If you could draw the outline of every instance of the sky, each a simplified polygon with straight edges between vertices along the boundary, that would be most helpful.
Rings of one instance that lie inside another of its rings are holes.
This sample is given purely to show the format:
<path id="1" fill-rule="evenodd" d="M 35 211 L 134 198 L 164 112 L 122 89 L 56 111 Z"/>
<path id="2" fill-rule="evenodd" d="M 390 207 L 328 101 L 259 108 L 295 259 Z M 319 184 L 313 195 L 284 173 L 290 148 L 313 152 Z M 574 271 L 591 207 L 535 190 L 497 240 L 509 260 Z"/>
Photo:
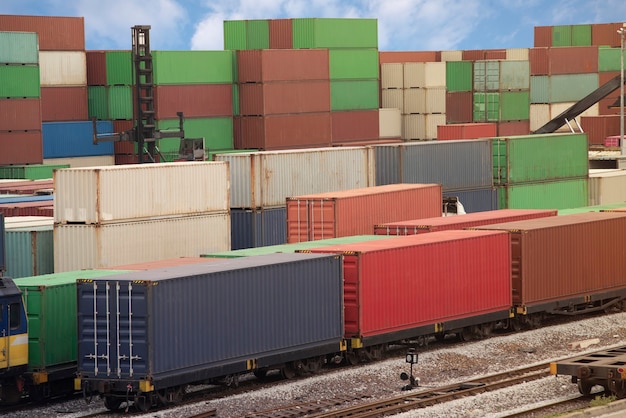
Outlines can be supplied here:
<path id="1" fill-rule="evenodd" d="M 378 22 L 378 49 L 382 51 L 407 50 L 413 51 L 436 50 L 524 48 L 533 47 L 534 26 L 626 22 L 626 0 L 620 0 L 0 0 L 0 14 L 67 16 L 79 16 L 85 19 L 86 50 L 115 50 L 131 48 L 131 27 L 137 25 L 151 25 L 151 46 L 152 50 L 223 50 L 223 21 L 230 20 L 318 17 L 376 18 Z"/>

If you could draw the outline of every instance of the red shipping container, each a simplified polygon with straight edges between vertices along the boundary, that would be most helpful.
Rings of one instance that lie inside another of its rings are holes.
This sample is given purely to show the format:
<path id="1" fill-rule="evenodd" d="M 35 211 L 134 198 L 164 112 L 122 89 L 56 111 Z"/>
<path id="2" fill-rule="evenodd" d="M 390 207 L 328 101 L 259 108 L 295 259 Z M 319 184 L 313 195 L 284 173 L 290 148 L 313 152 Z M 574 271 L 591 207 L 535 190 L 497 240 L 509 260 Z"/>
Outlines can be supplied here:
<path id="1" fill-rule="evenodd" d="M 534 26 L 534 48 L 543 47 L 552 47 L 552 34 L 553 30 L 552 26 Z"/>
<path id="2" fill-rule="evenodd" d="M 520 121 L 498 122 L 497 127 L 498 132 L 497 136 L 509 136 L 530 135 L 530 121 L 526 120 Z"/>
<path id="3" fill-rule="evenodd" d="M 239 85 L 240 114 L 244 116 L 258 116 L 284 114 L 327 112 L 331 111 L 330 94 L 330 80 L 317 80 L 315 81 L 275 82 L 265 83 L 247 83 Z"/>
<path id="4" fill-rule="evenodd" d="M 232 116 L 233 110 L 233 101 L 232 84 L 195 84 L 193 85 L 157 85 L 154 89 L 155 111 L 155 117 L 158 119 L 166 119 L 177 118 L 177 112 L 183 112 L 185 118 L 200 117 L 209 117 Z"/>
<path id="5" fill-rule="evenodd" d="M 293 49 L 293 44 L 292 19 L 270 19 L 268 24 L 269 26 L 269 49 Z"/>
<path id="6" fill-rule="evenodd" d="M 0 165 L 42 164 L 43 160 L 43 154 L 42 135 L 41 131 L 26 131 L 22 132 L 0 132 Z"/>
<path id="7" fill-rule="evenodd" d="M 473 92 L 448 92 L 446 95 L 446 123 L 452 124 L 459 123 L 471 123 L 473 120 Z"/>
<path id="8" fill-rule="evenodd" d="M 113 132 L 115 133 L 119 133 L 131 130 L 134 126 L 134 121 L 130 120 L 114 120 L 112 121 L 113 125 Z"/>
<path id="9" fill-rule="evenodd" d="M 478 139 L 479 138 L 493 138 L 497 136 L 497 123 L 468 123 L 466 124 L 459 124 L 439 125 L 437 128 L 437 139 L 441 140 Z"/>
<path id="10" fill-rule="evenodd" d="M 620 132 L 620 119 L 619 115 L 603 115 L 599 116 L 582 116 L 580 119 L 581 127 L 588 137 L 588 144 L 603 145 L 605 138 L 614 135 L 618 135 Z"/>
<path id="11" fill-rule="evenodd" d="M 253 82 L 286 81 L 319 80 L 330 80 L 329 53 L 327 49 L 274 49 L 272 50 L 243 50 L 237 51 L 238 80 L 240 83 Z"/>
<path id="12" fill-rule="evenodd" d="M 442 193 L 441 184 L 392 184 L 387 185 L 292 197 L 287 197 L 287 242 L 292 243 L 356 235 L 371 234 L 376 224 L 410 219 L 427 218 L 441 215 L 442 205 Z"/>
<path id="13" fill-rule="evenodd" d="M 592 24 L 591 27 L 592 35 L 591 33 L 592 41 L 591 39 L 592 45 L 601 46 L 620 47 L 621 40 L 620 36 L 617 31 L 622 27 L 622 23 L 608 23 L 606 24 Z"/>
<path id="14" fill-rule="evenodd" d="M 103 86 L 107 85 L 106 56 L 106 51 L 86 51 L 87 80 L 87 85 L 94 86 Z"/>
<path id="15" fill-rule="evenodd" d="M 558 210 L 530 209 L 501 209 L 499 210 L 486 211 L 454 216 L 439 217 L 387 223 L 375 226 L 374 235 L 395 235 L 393 236 L 412 235 L 449 230 L 455 230 L 484 225 L 545 217 L 558 215 Z"/>
<path id="16" fill-rule="evenodd" d="M 53 216 L 53 206 L 51 206 L 51 202 L 18 202 L 20 203 L 0 204 L 0 213 L 5 215 L 6 217 L 13 216 Z"/>
<path id="17" fill-rule="evenodd" d="M 518 306 L 518 313 L 530 313 L 566 307 L 570 305 L 607 298 L 610 293 L 616 290 L 626 288 L 624 277 L 624 260 L 626 256 L 626 249 L 623 244 L 623 233 L 626 229 L 626 213 L 606 212 L 589 212 L 577 214 L 565 215 L 476 227 L 480 230 L 494 230 L 507 231 L 511 234 L 513 299 L 514 304 Z"/>
<path id="18" fill-rule="evenodd" d="M 237 149 L 251 149 L 274 150 L 294 148 L 321 147 L 331 145 L 331 116 L 329 111 L 322 113 L 307 113 L 287 115 L 253 116 L 241 116 L 241 142 Z"/>
<path id="19" fill-rule="evenodd" d="M 0 194 L 34 194 L 38 191 L 45 189 L 52 189 L 54 186 L 52 179 L 44 179 L 42 180 L 13 180 L 4 182 L 0 182 Z"/>
<path id="20" fill-rule="evenodd" d="M 332 125 L 332 143 L 342 143 L 354 141 L 375 140 L 379 140 L 379 114 L 378 110 L 359 110 L 357 111 L 344 111 L 331 113 Z"/>
<path id="21" fill-rule="evenodd" d="M 549 48 L 541 47 L 530 48 L 529 50 L 530 76 L 538 75 L 548 75 L 550 71 Z"/>
<path id="22" fill-rule="evenodd" d="M 0 15 L 0 31 L 35 32 L 38 34 L 39 51 L 85 51 L 85 40 L 84 17 L 33 16 L 6 15 Z"/>
<path id="23" fill-rule="evenodd" d="M 12 99 L 0 99 L 0 131 L 25 131 L 32 130 L 41 131 L 41 103 L 40 99 L 28 98 L 14 98 Z"/>
<path id="24" fill-rule="evenodd" d="M 441 62 L 441 51 L 379 51 L 379 64 L 390 63 L 421 62 Z"/>
<path id="25" fill-rule="evenodd" d="M 485 50 L 485 58 L 483 59 L 490 60 L 506 60 L 506 49 L 493 49 L 491 50 Z"/>
<path id="26" fill-rule="evenodd" d="M 431 334 L 436 330 L 443 332 L 508 318 L 511 307 L 510 254 L 509 237 L 505 234 L 488 231 L 467 231 L 459 230 L 400 237 L 392 239 L 314 248 L 305 252 L 342 254 L 344 259 L 344 307 L 345 337 L 350 338 L 361 338 L 364 345 L 386 343 L 420 335 Z"/>
<path id="27" fill-rule="evenodd" d="M 89 119 L 88 110 L 88 90 L 86 86 L 54 87 L 45 87 L 41 86 L 41 116 L 43 122 L 68 121 L 83 121 Z"/>
<path id="28" fill-rule="evenodd" d="M 578 46 L 576 47 L 552 47 L 549 51 L 549 75 L 568 74 L 598 73 L 598 46 Z"/>
<path id="29" fill-rule="evenodd" d="M 486 51 L 484 50 L 463 50 L 462 53 L 462 60 L 465 61 L 472 61 L 483 60 L 485 59 Z"/>

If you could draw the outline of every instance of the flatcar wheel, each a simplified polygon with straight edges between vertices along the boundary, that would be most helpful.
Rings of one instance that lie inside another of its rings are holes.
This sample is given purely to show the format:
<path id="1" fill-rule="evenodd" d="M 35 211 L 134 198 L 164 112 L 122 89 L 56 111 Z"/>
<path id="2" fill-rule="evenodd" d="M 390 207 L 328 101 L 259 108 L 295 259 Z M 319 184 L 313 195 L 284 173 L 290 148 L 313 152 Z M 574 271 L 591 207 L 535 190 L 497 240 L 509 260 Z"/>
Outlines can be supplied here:
<path id="1" fill-rule="evenodd" d="M 150 394 L 145 394 L 147 395 L 139 395 L 135 397 L 134 404 L 137 409 L 141 412 L 147 412 L 151 409 L 152 403 L 152 399 Z"/>
<path id="2" fill-rule="evenodd" d="M 108 396 L 104 398 L 104 407 L 111 411 L 117 411 L 120 407 L 123 401 L 121 398 L 111 397 L 112 396 Z"/>
<path id="3" fill-rule="evenodd" d="M 459 332 L 458 336 L 461 341 L 466 341 L 464 342 L 471 341 L 475 336 L 475 335 L 473 331 L 470 327 L 465 327 Z"/>
<path id="4" fill-rule="evenodd" d="M 254 376 L 259 379 L 263 379 L 267 376 L 268 370 L 267 368 L 258 368 L 260 369 L 255 369 L 253 372 Z"/>
<path id="5" fill-rule="evenodd" d="M 347 364 L 353 366 L 359 363 L 359 356 L 356 352 L 352 351 L 353 352 L 347 352 L 345 355 L 345 359 Z"/>
<path id="6" fill-rule="evenodd" d="M 384 350 L 382 345 L 377 345 L 377 346 L 373 346 L 369 348 L 369 352 L 371 360 L 379 360 L 382 358 Z"/>
<path id="7" fill-rule="evenodd" d="M 297 372 L 297 370 L 290 364 L 285 364 L 280 370 L 281 376 L 285 379 L 292 379 L 296 376 Z"/>
<path id="8" fill-rule="evenodd" d="M 307 371 L 311 373 L 317 373 L 322 367 L 324 363 L 324 358 L 322 357 L 318 357 L 316 358 L 312 358 L 307 360 L 306 363 Z"/>
<path id="9" fill-rule="evenodd" d="M 7 384 L 2 386 L 2 403 L 6 405 L 10 405 L 15 404 L 19 402 L 21 397 L 21 394 L 16 384 Z"/>
<path id="10" fill-rule="evenodd" d="M 585 396 L 589 396 L 591 394 L 591 390 L 594 385 L 587 381 L 582 379 L 578 379 L 577 385 L 580 393 Z"/>

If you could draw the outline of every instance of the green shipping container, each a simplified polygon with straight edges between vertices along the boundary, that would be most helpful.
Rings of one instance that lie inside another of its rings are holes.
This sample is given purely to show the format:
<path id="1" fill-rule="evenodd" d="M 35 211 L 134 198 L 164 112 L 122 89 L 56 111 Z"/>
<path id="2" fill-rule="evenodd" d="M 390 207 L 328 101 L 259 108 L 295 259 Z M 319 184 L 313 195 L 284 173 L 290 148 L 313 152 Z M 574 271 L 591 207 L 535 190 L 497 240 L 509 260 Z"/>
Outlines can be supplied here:
<path id="1" fill-rule="evenodd" d="M 233 56 L 233 51 L 154 51 L 153 56 L 154 83 L 160 85 L 191 84 L 209 84 L 213 83 L 224 84 L 234 83 L 234 76 L 235 72 L 233 68 L 234 63 Z"/>
<path id="2" fill-rule="evenodd" d="M 500 91 L 500 61 L 475 61 L 473 64 L 473 86 L 474 90 L 479 92 L 494 91 Z"/>
<path id="3" fill-rule="evenodd" d="M 38 58 L 39 51 L 37 34 L 32 32 L 8 32 L 4 31 L 0 33 L 0 64 L 26 64 L 37 65 L 39 61 Z"/>
<path id="4" fill-rule="evenodd" d="M 556 134 L 529 135 L 494 138 L 492 142 L 493 154 L 493 182 L 497 185 L 543 182 L 561 179 L 584 177 L 588 175 L 588 142 L 586 134 L 554 133 Z"/>
<path id="5" fill-rule="evenodd" d="M 205 153 L 213 149 L 233 149 L 233 117 L 217 117 L 215 118 L 186 118 L 184 121 L 184 129 L 186 138 L 204 138 Z M 178 157 L 180 141 L 178 138 L 166 138 L 159 141 L 159 148 L 164 157 L 169 161 Z M 166 119 L 157 121 L 157 129 L 161 130 L 178 129 L 179 123 L 178 119 Z"/>
<path id="6" fill-rule="evenodd" d="M 69 168 L 70 164 L 62 164 L 58 165 L 50 164 L 51 165 L 43 164 L 34 164 L 32 165 L 0 166 L 0 179 L 25 179 L 32 180 L 49 179 L 53 178 L 53 171 L 57 169 Z"/>
<path id="7" fill-rule="evenodd" d="M 599 69 L 600 72 L 617 71 L 621 71 L 620 61 L 620 57 L 621 53 L 620 48 L 603 47 L 598 49 Z"/>
<path id="8" fill-rule="evenodd" d="M 247 49 L 246 30 L 246 24 L 244 20 L 234 20 L 232 21 L 224 21 L 223 27 L 224 35 L 224 50 L 243 50 Z"/>
<path id="9" fill-rule="evenodd" d="M 107 79 L 106 83 L 110 86 L 115 85 L 130 85 L 134 84 L 133 71 L 133 65 L 131 53 L 130 51 L 108 51 L 105 53 L 106 61 L 106 73 Z"/>
<path id="10" fill-rule="evenodd" d="M 561 180 L 550 182 L 527 183 L 523 184 L 502 186 L 498 187 L 499 209 L 563 209 L 579 207 L 587 204 L 588 200 L 588 178 Z"/>
<path id="11" fill-rule="evenodd" d="M 356 236 L 352 236 L 296 243 L 242 249 L 215 253 L 207 254 L 201 254 L 201 257 L 216 258 L 233 258 L 271 254 L 276 253 L 293 253 L 299 250 L 305 250 L 324 246 L 333 245 L 349 244 L 391 238 L 395 236 L 379 235 L 360 235 Z"/>
<path id="12" fill-rule="evenodd" d="M 327 18 L 298 18 L 292 20 L 293 44 L 293 49 L 308 48 L 378 48 L 378 40 L 377 19 Z"/>
<path id="13" fill-rule="evenodd" d="M 53 225 L 47 226 L 34 226 L 26 228 L 22 228 L 6 229 L 5 234 L 6 268 L 6 275 L 10 277 L 17 278 L 50 273 L 54 272 L 53 241 Z"/>
<path id="14" fill-rule="evenodd" d="M 529 120 L 530 108 L 530 94 L 529 89 L 525 91 L 502 91 L 500 94 L 500 121 L 510 121 Z"/>
<path id="15" fill-rule="evenodd" d="M 572 32 L 571 25 L 563 25 L 559 26 L 552 26 L 552 47 L 567 46 L 572 46 Z"/>
<path id="16" fill-rule="evenodd" d="M 379 79 L 379 54 L 377 49 L 334 49 L 329 51 L 330 75 L 331 80 Z"/>
<path id="17" fill-rule="evenodd" d="M 255 152 L 259 150 L 253 149 L 229 149 L 219 150 L 215 149 L 217 150 L 209 150 L 207 154 L 207 160 L 210 161 L 214 161 L 214 159 L 215 155 L 222 154 L 244 153 L 246 153 Z"/>
<path id="18" fill-rule="evenodd" d="M 530 87 L 530 61 L 500 61 L 500 91 L 513 90 L 528 90 Z"/>
<path id="19" fill-rule="evenodd" d="M 583 24 L 581 25 L 571 25 L 571 46 L 592 46 L 592 26 L 589 24 Z"/>
<path id="20" fill-rule="evenodd" d="M 500 115 L 500 93 L 473 93 L 473 122 L 498 122 Z"/>
<path id="21" fill-rule="evenodd" d="M 52 372 L 51 367 L 60 372 L 59 367 L 66 365 L 70 372 L 76 367 L 77 355 L 77 333 L 76 329 L 77 317 L 77 309 L 76 280 L 80 278 L 94 278 L 124 273 L 128 271 L 102 270 L 83 270 L 34 276 L 15 279 L 16 284 L 22 292 L 28 319 L 29 356 L 28 367 L 30 372 L 35 371 L 45 373 Z"/>
<path id="22" fill-rule="evenodd" d="M 446 61 L 446 87 L 448 92 L 467 92 L 472 91 L 473 80 L 472 73 L 472 61 Z"/>
<path id="23" fill-rule="evenodd" d="M 0 65 L 0 97 L 5 98 L 40 98 L 40 77 L 39 66 L 35 65 Z"/>
<path id="24" fill-rule="evenodd" d="M 100 120 L 129 120 L 133 119 L 133 99 L 132 86 L 121 86 L 88 86 L 88 113 L 90 118 L 94 117 Z"/>
<path id="25" fill-rule="evenodd" d="M 558 211 L 558 215 L 563 215 L 581 213 L 606 211 L 604 210 L 620 209 L 626 207 L 626 202 L 620 202 L 618 203 L 606 204 L 604 205 L 586 206 L 574 208 L 562 209 Z"/>
<path id="26" fill-rule="evenodd" d="M 550 103 L 555 103 L 574 102 L 583 98 L 598 88 L 599 81 L 599 77 L 597 73 L 592 73 L 588 74 L 576 74 L 556 75 L 550 76 Z"/>
<path id="27" fill-rule="evenodd" d="M 546 104 L 550 103 L 550 80 L 549 76 L 530 76 L 530 104 Z"/>
<path id="28" fill-rule="evenodd" d="M 269 49 L 269 20 L 246 20 L 246 49 L 252 50 L 255 49 Z"/>
<path id="29" fill-rule="evenodd" d="M 378 80 L 341 80 L 337 81 L 331 81 L 331 111 L 346 110 L 355 110 L 378 109 L 379 103 L 379 85 Z"/>

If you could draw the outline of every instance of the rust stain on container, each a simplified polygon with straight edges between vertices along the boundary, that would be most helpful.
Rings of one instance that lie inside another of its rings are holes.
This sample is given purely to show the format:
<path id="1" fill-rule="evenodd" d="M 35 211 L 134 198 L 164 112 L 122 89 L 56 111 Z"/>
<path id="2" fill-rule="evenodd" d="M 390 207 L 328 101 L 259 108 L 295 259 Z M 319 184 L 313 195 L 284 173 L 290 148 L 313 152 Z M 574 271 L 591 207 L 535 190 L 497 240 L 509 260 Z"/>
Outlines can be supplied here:
<path id="1" fill-rule="evenodd" d="M 549 49 L 549 67 L 550 75 L 565 74 L 573 74 L 598 73 L 598 46 L 580 46 L 578 47 L 553 47 Z"/>
<path id="2" fill-rule="evenodd" d="M 292 19 L 270 19 L 268 23 L 269 25 L 269 49 L 293 49 Z"/>
<path id="3" fill-rule="evenodd" d="M 473 121 L 473 94 L 470 90 L 469 92 L 448 92 L 446 95 L 446 123 L 469 123 Z"/>
<path id="4" fill-rule="evenodd" d="M 608 23 L 604 24 L 592 24 L 591 27 L 592 35 L 591 33 L 592 41 L 592 45 L 601 46 L 620 47 L 621 40 L 620 36 L 617 32 L 621 27 L 621 23 Z"/>
<path id="5" fill-rule="evenodd" d="M 332 124 L 332 143 L 339 142 L 343 143 L 351 141 L 379 140 L 379 117 L 378 110 L 365 110 L 363 111 L 353 111 L 331 112 Z"/>
<path id="6" fill-rule="evenodd" d="M 85 40 L 84 17 L 33 16 L 9 15 L 0 15 L 0 31 L 36 32 L 38 34 L 39 48 L 42 51 L 85 51 Z"/>
<path id="7" fill-rule="evenodd" d="M 518 121 L 498 122 L 497 125 L 498 132 L 498 136 L 509 136 L 530 135 L 530 120 L 521 120 L 523 121 Z"/>
<path id="8" fill-rule="evenodd" d="M 379 51 L 379 64 L 392 63 L 419 62 L 441 62 L 441 51 Z"/>
<path id="9" fill-rule="evenodd" d="M 534 47 L 552 47 L 552 26 L 534 26 Z"/>
<path id="10" fill-rule="evenodd" d="M 106 58 L 106 51 L 86 51 L 87 80 L 87 85 L 101 86 L 105 86 L 107 83 Z"/>
<path id="11" fill-rule="evenodd" d="M 545 47 L 536 47 L 529 50 L 530 71 L 530 75 L 547 75 L 550 73 L 549 48 Z"/>
<path id="12" fill-rule="evenodd" d="M 240 83 L 253 82 L 284 81 L 317 80 L 329 80 L 330 69 L 329 62 L 329 52 L 325 49 L 296 49 L 292 50 L 286 49 L 275 49 L 271 50 L 249 50 L 237 51 L 238 79 Z"/>
<path id="13" fill-rule="evenodd" d="M 88 91 L 86 86 L 72 86 L 68 87 L 41 87 L 41 106 L 42 122 L 63 121 L 81 121 L 88 120 Z"/>
<path id="14" fill-rule="evenodd" d="M 326 80 L 316 81 L 275 82 L 265 83 L 247 83 L 239 85 L 240 105 L 240 114 L 258 116 L 278 114 L 310 113 L 330 111 L 330 81 Z"/>
<path id="15" fill-rule="evenodd" d="M 40 99 L 27 99 L 17 98 L 15 99 L 0 99 L 0 131 L 25 131 L 32 130 L 41 131 L 41 103 Z"/>
<path id="16" fill-rule="evenodd" d="M 253 116 L 241 116 L 241 143 L 238 148 L 245 149 L 254 149 L 273 150 L 293 148 L 320 147 L 331 145 L 331 116 L 329 111 L 321 113 L 307 113 L 287 115 Z"/>
<path id="17" fill-rule="evenodd" d="M 42 164 L 43 159 L 42 135 L 41 131 L 28 131 L 26 132 L 0 132 L 0 148 L 3 152 L 0 152 L 0 165 L 27 164 Z"/>
<path id="18" fill-rule="evenodd" d="M 580 121 L 582 129 L 588 135 L 588 144 L 603 145 L 606 137 L 614 135 L 619 135 L 620 129 L 620 119 L 619 115 L 604 115 L 600 116 L 581 116 Z"/>
<path id="19" fill-rule="evenodd" d="M 156 118 L 161 119 L 177 118 L 177 112 L 183 111 L 185 117 L 198 117 L 231 116 L 233 111 L 232 84 L 195 84 L 193 85 L 157 85 L 154 90 Z"/>

